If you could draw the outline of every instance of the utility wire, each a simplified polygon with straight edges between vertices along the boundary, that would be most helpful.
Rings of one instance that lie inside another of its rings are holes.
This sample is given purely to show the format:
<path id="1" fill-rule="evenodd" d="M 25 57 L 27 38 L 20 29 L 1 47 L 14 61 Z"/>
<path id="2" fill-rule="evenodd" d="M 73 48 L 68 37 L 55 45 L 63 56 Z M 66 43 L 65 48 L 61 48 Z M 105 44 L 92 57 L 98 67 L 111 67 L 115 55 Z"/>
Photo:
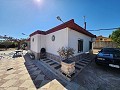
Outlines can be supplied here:
<path id="1" fill-rule="evenodd" d="M 87 30 L 90 31 L 102 31 L 103 30 L 103 31 L 107 30 L 111 30 L 120 29 L 120 28 L 110 28 L 106 29 L 103 29 L 91 30 Z"/>

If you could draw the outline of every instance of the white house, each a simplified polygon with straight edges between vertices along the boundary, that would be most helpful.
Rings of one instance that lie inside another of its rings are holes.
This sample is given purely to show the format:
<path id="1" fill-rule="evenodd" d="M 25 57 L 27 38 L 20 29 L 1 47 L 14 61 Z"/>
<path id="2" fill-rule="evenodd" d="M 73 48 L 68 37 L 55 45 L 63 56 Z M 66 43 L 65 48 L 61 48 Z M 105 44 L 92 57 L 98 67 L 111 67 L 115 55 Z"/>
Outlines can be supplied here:
<path id="1" fill-rule="evenodd" d="M 83 53 L 88 52 L 91 48 L 92 50 L 92 46 L 93 38 L 97 37 L 96 36 L 92 34 L 75 23 L 73 19 L 69 21 L 62 24 L 51 29 L 47 31 L 43 31 L 39 30 L 36 31 L 31 34 L 30 35 L 30 49 L 35 55 L 36 59 L 39 59 L 40 57 L 40 52 L 41 48 L 45 48 L 47 53 L 47 57 L 55 60 L 59 61 L 59 56 L 57 52 L 59 48 L 64 47 L 70 47 L 75 49 L 75 56 L 77 56 Z"/>

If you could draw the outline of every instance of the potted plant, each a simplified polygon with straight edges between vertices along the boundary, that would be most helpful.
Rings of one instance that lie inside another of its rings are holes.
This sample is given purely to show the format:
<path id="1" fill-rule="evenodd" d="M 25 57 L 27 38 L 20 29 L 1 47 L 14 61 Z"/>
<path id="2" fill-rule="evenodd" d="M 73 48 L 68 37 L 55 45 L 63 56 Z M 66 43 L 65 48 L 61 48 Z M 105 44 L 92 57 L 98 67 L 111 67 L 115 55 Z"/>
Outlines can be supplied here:
<path id="1" fill-rule="evenodd" d="M 62 59 L 61 62 L 61 71 L 67 75 L 67 76 L 71 76 L 71 73 L 72 75 L 75 71 L 75 62 L 70 60 L 71 56 L 72 58 L 75 51 L 73 48 L 67 47 L 63 47 L 59 49 L 58 52 L 58 53 Z"/>

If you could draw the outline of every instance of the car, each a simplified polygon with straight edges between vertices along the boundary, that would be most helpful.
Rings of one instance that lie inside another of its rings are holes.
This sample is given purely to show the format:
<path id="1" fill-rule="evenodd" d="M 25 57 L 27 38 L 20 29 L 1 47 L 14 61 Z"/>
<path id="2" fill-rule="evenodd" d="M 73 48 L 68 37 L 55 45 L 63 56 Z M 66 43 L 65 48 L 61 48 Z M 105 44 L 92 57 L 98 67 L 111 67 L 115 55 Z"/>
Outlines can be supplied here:
<path id="1" fill-rule="evenodd" d="M 120 48 L 104 48 L 102 49 L 100 50 L 102 51 L 98 51 L 100 52 L 96 55 L 95 59 L 95 63 L 98 65 L 104 65 L 116 68 L 120 68 Z"/>

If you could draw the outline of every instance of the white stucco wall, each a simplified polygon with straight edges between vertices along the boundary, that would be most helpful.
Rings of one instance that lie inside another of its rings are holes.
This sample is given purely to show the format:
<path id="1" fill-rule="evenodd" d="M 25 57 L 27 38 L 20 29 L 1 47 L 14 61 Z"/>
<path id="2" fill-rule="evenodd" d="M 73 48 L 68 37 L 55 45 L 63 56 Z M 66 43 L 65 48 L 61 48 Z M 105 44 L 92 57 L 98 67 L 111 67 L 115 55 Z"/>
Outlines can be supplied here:
<path id="1" fill-rule="evenodd" d="M 35 53 L 40 53 L 41 48 L 45 47 L 43 48 L 45 48 L 46 45 L 45 44 L 46 42 L 45 35 L 37 34 L 35 35 L 34 35 L 30 38 L 31 46 L 30 46 L 32 51 L 37 52 Z M 34 42 L 33 40 L 34 37 Z"/>
<path id="2" fill-rule="evenodd" d="M 58 55 L 57 51 L 59 51 L 57 50 L 63 46 L 66 47 L 68 46 L 68 28 L 66 28 L 61 30 L 60 30 L 46 35 L 46 51 L 53 54 Z M 55 41 L 52 41 L 51 39 L 53 34 L 54 36 L 55 34 Z"/>
<path id="3" fill-rule="evenodd" d="M 91 41 L 91 37 L 88 36 L 78 32 L 69 28 L 66 28 L 61 30 L 45 35 L 38 34 L 31 36 L 30 40 L 31 44 L 31 46 L 30 46 L 32 51 L 37 52 L 35 53 L 40 53 L 41 48 L 45 48 L 48 53 L 51 53 L 57 55 L 59 54 L 57 52 L 59 48 L 64 47 L 70 47 L 75 49 L 75 53 L 76 55 L 79 54 L 78 51 L 78 40 L 81 39 L 83 40 L 83 52 L 88 52 L 89 50 L 89 41 Z M 53 40 L 51 39 L 54 34 L 55 38 L 55 41 L 51 41 Z M 34 43 L 32 40 L 34 37 Z"/>
<path id="4" fill-rule="evenodd" d="M 31 44 L 30 49 L 35 52 L 39 51 L 38 50 L 38 46 L 39 40 L 38 42 L 39 34 L 35 34 L 37 35 L 33 35 L 30 39 Z M 34 40 L 33 41 L 33 39 L 34 39 Z"/>
<path id="5" fill-rule="evenodd" d="M 68 31 L 68 46 L 75 49 L 75 54 L 78 54 L 78 40 L 81 39 L 83 40 L 83 52 L 85 52 L 89 51 L 89 41 L 91 41 L 91 37 L 88 36 L 78 32 L 69 28 Z"/>

